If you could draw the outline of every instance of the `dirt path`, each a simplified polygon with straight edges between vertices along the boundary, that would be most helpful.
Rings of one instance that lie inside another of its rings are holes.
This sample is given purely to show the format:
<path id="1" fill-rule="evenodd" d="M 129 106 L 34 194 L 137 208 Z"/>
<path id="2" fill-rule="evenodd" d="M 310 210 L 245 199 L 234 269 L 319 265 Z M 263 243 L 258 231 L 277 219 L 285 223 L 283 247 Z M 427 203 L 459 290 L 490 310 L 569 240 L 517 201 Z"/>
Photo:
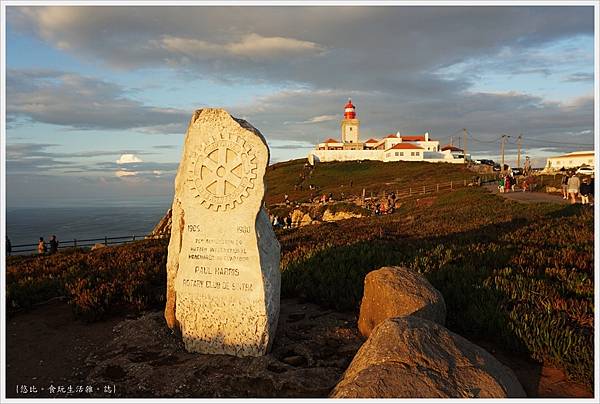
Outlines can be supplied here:
<path id="1" fill-rule="evenodd" d="M 514 192 L 502 193 L 499 192 L 497 186 L 493 185 L 485 185 L 484 187 L 488 190 L 493 193 L 501 196 L 507 199 L 523 203 L 553 203 L 562 204 L 566 205 L 570 203 L 569 201 L 564 199 L 558 195 L 549 194 L 544 192 L 523 192 L 519 190 Z"/>
<path id="2" fill-rule="evenodd" d="M 6 336 L 7 370 L 6 378 L 7 397 L 19 398 L 36 397 L 58 397 L 49 392 L 51 386 L 63 386 L 67 391 L 69 384 L 74 390 L 79 386 L 85 387 L 86 370 L 83 365 L 88 354 L 100 348 L 108 341 L 112 339 L 112 328 L 126 317 L 116 317 L 103 322 L 88 324 L 75 320 L 70 307 L 65 302 L 55 301 L 39 307 L 30 312 L 19 314 L 7 319 Z M 38 390 L 38 394 L 31 393 L 31 386 Z M 104 386 L 93 386 L 99 390 Z"/>

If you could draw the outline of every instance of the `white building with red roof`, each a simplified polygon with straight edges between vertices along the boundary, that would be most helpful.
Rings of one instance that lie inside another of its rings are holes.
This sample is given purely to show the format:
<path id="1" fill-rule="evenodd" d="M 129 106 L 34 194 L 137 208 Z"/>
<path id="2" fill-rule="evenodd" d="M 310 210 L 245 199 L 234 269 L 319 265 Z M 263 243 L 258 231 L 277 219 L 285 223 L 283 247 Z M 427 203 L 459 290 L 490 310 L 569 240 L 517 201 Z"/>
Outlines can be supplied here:
<path id="1" fill-rule="evenodd" d="M 372 138 L 364 142 L 360 142 L 360 122 L 357 118 L 356 109 L 350 98 L 344 108 L 344 117 L 341 122 L 341 140 L 329 138 L 318 144 L 308 155 L 309 163 L 339 161 L 374 160 L 387 162 L 392 161 L 416 161 L 464 163 L 464 158 L 459 158 L 449 150 L 440 150 L 438 141 L 430 138 L 428 131 L 421 135 L 403 135 L 399 132 L 388 135 L 379 140 Z"/>

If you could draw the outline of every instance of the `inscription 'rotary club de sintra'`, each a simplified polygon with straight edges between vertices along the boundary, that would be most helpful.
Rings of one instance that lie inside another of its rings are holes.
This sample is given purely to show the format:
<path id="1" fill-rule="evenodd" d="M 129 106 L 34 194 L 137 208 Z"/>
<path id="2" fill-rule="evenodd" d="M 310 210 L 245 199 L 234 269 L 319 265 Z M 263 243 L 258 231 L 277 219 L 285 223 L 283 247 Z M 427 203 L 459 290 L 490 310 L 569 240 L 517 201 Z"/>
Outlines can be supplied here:
<path id="1" fill-rule="evenodd" d="M 234 135 L 229 138 L 225 135 L 221 138 L 211 138 L 209 142 L 201 146 L 200 150 L 192 153 L 192 161 L 193 169 L 189 171 L 194 175 L 188 180 L 191 184 L 191 189 L 204 207 L 218 211 L 224 211 L 235 208 L 236 204 L 241 204 L 244 198 L 248 196 L 248 191 L 254 187 L 254 180 L 256 176 L 256 169 L 255 156 L 251 145 L 240 137 Z"/>

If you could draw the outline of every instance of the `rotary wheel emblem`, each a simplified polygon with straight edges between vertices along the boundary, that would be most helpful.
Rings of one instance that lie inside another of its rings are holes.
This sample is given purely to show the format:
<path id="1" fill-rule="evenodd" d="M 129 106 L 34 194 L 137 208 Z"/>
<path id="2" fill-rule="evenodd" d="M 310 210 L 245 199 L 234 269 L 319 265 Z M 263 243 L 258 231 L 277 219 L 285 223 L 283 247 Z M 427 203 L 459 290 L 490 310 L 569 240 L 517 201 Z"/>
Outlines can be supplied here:
<path id="1" fill-rule="evenodd" d="M 224 211 L 235 208 L 236 204 L 241 204 L 244 198 L 249 195 L 248 191 L 254 187 L 254 180 L 256 176 L 256 169 L 255 156 L 250 144 L 238 136 L 213 139 L 201 147 L 200 151 L 192 154 L 192 161 L 193 169 L 189 172 L 194 175 L 189 180 L 192 184 L 191 189 L 201 201 L 202 205 L 215 211 Z"/>

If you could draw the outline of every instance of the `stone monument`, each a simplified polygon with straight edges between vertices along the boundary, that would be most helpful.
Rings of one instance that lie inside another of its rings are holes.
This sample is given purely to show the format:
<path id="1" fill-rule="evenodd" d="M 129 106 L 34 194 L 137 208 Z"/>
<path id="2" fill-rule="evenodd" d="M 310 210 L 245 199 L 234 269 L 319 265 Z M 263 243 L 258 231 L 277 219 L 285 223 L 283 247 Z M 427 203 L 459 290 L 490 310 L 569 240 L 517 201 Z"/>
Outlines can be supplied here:
<path id="1" fill-rule="evenodd" d="M 180 329 L 187 351 L 242 356 L 260 356 L 266 354 L 272 344 L 279 316 L 281 279 L 279 270 L 280 248 L 263 205 L 265 191 L 264 176 L 269 159 L 268 147 L 261 133 L 247 122 L 233 117 L 221 109 L 200 109 L 194 113 L 187 131 L 181 160 L 175 181 L 175 194 L 172 206 L 172 223 L 167 262 L 167 299 L 164 318 L 171 329 Z"/>

